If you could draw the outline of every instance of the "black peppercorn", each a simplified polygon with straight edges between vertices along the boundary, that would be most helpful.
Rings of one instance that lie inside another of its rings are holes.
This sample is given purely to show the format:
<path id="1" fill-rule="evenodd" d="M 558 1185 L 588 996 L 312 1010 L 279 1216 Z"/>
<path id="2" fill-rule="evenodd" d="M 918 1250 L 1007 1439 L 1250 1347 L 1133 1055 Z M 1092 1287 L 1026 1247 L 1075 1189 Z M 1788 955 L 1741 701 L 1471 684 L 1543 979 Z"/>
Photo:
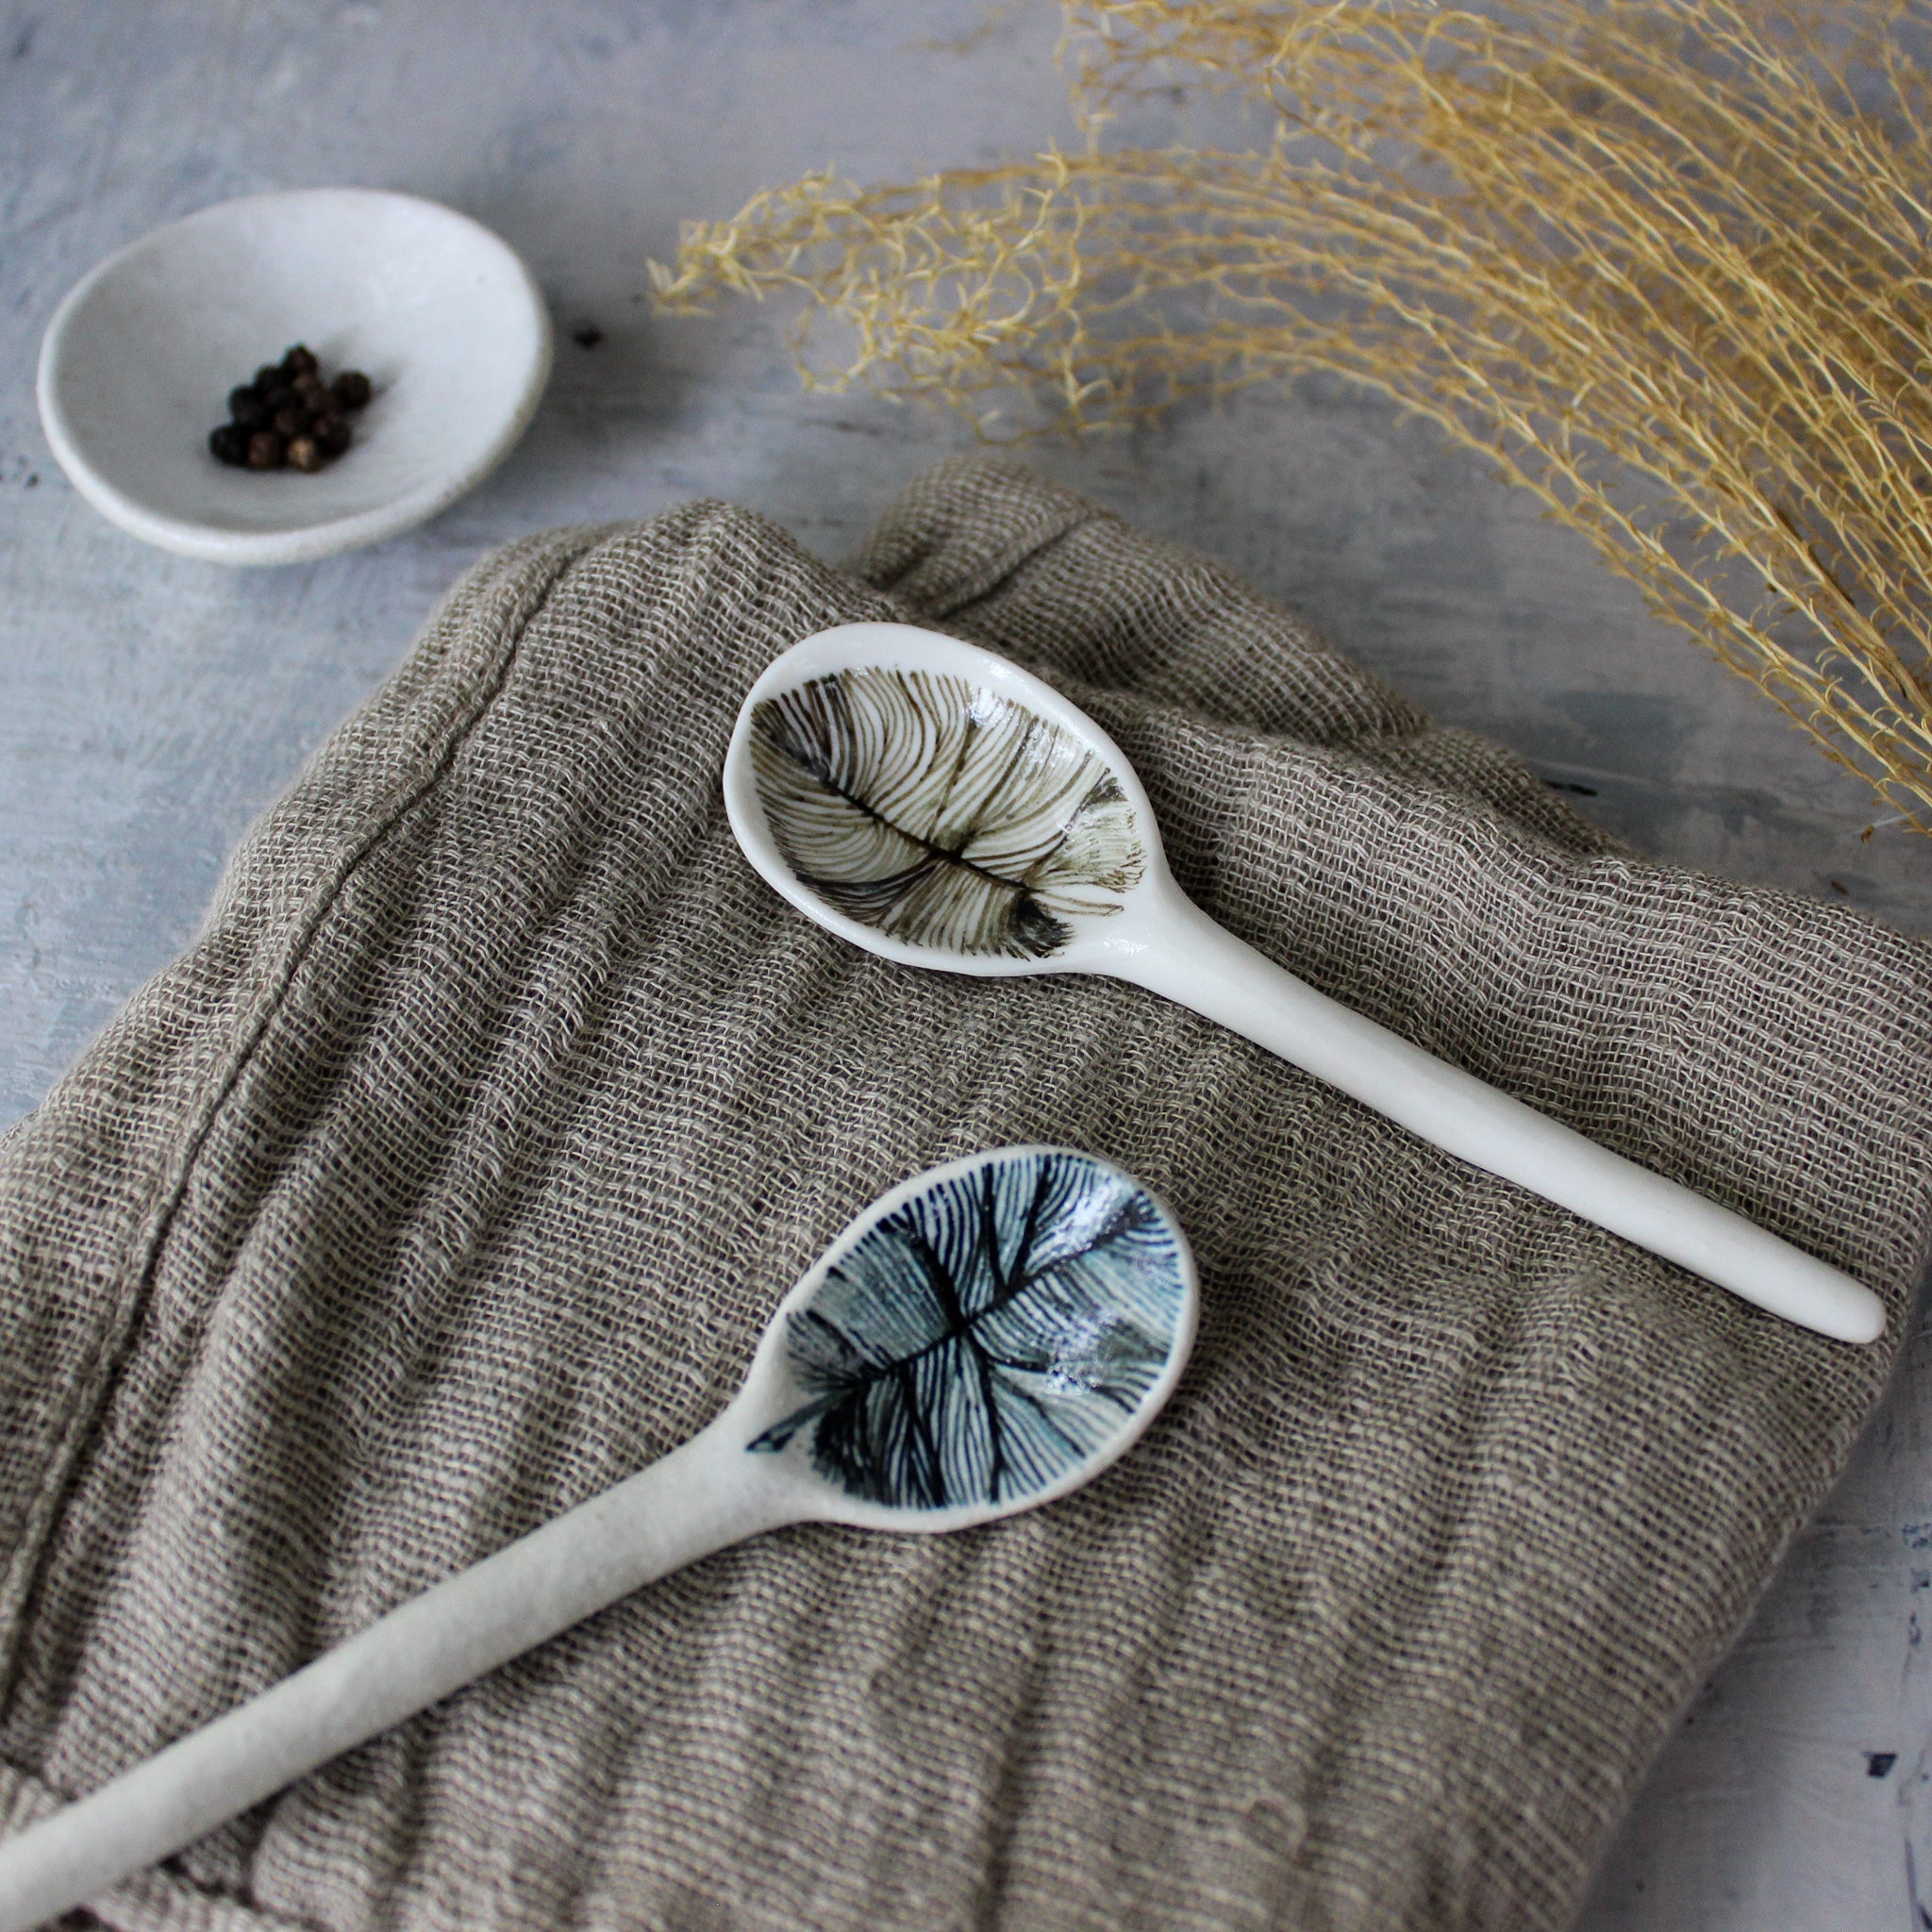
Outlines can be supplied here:
<path id="1" fill-rule="evenodd" d="M 228 395 L 230 421 L 210 433 L 208 446 L 218 461 L 264 471 L 288 467 L 313 474 L 345 452 L 355 439 L 345 412 L 364 408 L 374 393 L 369 377 L 360 371 L 342 371 L 332 384 L 324 378 L 319 358 L 304 344 L 298 342 L 286 351 L 280 362 L 258 367 L 253 381 L 237 387 Z"/>
<path id="2" fill-rule="evenodd" d="M 245 384 L 232 391 L 227 401 L 232 421 L 247 431 L 266 425 L 272 415 L 260 391 Z"/>

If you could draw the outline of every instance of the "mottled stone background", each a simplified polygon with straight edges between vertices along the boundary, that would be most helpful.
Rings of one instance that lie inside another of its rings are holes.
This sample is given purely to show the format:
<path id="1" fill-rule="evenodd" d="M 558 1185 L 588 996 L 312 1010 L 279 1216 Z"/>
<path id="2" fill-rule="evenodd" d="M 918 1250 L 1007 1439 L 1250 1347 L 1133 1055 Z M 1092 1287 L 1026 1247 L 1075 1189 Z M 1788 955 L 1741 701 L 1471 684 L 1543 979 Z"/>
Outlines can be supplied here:
<path id="1" fill-rule="evenodd" d="M 756 189 L 831 162 L 860 178 L 896 178 L 1074 139 L 1053 61 L 1055 9 L 959 0 L 408 0 L 336 7 L 305 0 L 6 1 L 0 7 L 0 1124 L 30 1108 L 108 1013 L 189 937 L 230 843 L 335 722 L 391 667 L 441 588 L 484 550 L 538 525 L 648 514 L 699 493 L 730 497 L 775 517 L 824 556 L 843 557 L 901 484 L 969 438 L 956 424 L 864 398 L 800 393 L 778 312 L 740 306 L 711 320 L 653 320 L 644 262 L 669 255 L 680 217 L 727 214 Z M 1871 793 L 1832 769 L 1768 705 L 1644 614 L 1635 593 L 1479 467 L 1368 398 L 1319 384 L 1291 397 L 1257 394 L 1131 436 L 1035 449 L 1037 466 L 1149 527 L 1214 552 L 1438 714 L 1507 741 L 1601 822 L 1661 857 L 1845 902 L 1912 932 L 1932 930 L 1932 842 L 1881 827 Z M 491 482 L 425 530 L 358 555 L 281 570 L 241 574 L 145 550 L 84 507 L 51 460 L 33 412 L 39 335 L 61 293 L 93 260 L 157 224 L 240 192 L 337 182 L 395 188 L 445 200 L 498 229 L 532 262 L 560 325 L 558 374 L 529 438 Z M 1932 1365 L 1921 1329 L 1890 1404 L 1833 1505 L 1800 1542 L 1743 1643 L 1688 1716 L 1600 1883 L 1589 1932 L 1841 1932 L 1850 1926 L 1932 1926 L 1932 1751 L 1920 1607 L 1932 1599 Z M 1182 97 L 1151 111 L 1146 135 L 1212 134 L 1215 108 Z"/>

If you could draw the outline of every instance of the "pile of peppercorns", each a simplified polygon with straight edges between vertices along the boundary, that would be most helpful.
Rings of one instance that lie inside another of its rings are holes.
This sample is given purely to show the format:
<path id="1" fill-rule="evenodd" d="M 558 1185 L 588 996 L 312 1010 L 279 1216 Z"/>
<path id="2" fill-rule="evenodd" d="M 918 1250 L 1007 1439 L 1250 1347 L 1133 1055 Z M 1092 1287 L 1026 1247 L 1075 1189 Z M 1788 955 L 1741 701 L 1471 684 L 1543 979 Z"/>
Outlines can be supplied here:
<path id="1" fill-rule="evenodd" d="M 208 444 L 213 456 L 225 464 L 262 471 L 290 467 L 308 474 L 318 471 L 348 449 L 354 437 L 347 414 L 364 408 L 373 393 L 370 378 L 359 371 L 343 371 L 330 384 L 323 381 L 318 359 L 305 345 L 291 347 L 278 364 L 259 367 L 252 382 L 234 389 L 228 398 L 230 420 L 211 431 Z"/>

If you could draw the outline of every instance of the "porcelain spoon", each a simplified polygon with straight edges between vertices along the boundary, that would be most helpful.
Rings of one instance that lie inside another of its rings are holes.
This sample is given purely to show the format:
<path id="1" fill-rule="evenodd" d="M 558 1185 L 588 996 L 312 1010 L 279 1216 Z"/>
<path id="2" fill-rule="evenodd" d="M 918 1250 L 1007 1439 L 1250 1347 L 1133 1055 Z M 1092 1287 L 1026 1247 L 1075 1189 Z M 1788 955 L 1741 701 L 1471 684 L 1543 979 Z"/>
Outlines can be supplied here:
<path id="1" fill-rule="evenodd" d="M 930 1534 L 982 1524 L 1051 1501 L 1091 1480 L 1141 1437 L 1174 1388 L 1193 1341 L 1198 1297 L 1192 1260 L 1181 1231 L 1152 1193 L 1110 1163 L 1068 1149 L 1014 1146 L 933 1168 L 885 1195 L 842 1234 L 777 1307 L 737 1397 L 703 1432 L 640 1473 L 411 1600 L 274 1687 L 0 1846 L 0 1932 L 25 1932 L 199 1837 L 307 1773 L 664 1574 L 771 1527 L 809 1521 Z"/>
<path id="2" fill-rule="evenodd" d="M 1177 1001 L 1243 1034 L 1458 1158 L 1516 1183 L 1788 1320 L 1843 1341 L 1869 1342 L 1884 1331 L 1884 1307 L 1867 1287 L 1719 1205 L 1605 1148 L 1319 992 L 1216 924 L 1182 893 L 1166 866 L 1151 805 L 1124 756 L 1092 721 L 1041 680 L 988 649 L 911 625 L 860 623 L 821 632 L 786 650 L 758 678 L 741 707 L 727 756 L 723 788 L 732 827 L 750 863 L 795 908 L 858 946 L 901 963 L 988 975 L 1079 972 L 1113 974 Z"/>

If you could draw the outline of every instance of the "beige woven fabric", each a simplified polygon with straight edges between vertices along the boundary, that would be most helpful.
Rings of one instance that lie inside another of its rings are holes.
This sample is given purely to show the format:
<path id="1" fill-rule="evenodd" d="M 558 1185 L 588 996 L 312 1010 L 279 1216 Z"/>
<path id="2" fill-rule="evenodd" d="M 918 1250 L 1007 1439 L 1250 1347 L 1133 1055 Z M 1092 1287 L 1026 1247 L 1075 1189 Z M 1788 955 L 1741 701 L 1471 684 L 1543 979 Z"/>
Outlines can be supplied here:
<path id="1" fill-rule="evenodd" d="M 1207 1291 L 1199 1351 L 1168 1412 L 1124 1463 L 1077 1497 L 1000 1526 L 931 1541 L 815 1528 L 773 1534 L 664 1581 L 344 1759 L 99 1905 L 118 1928 L 616 1927 L 723 1932 L 1559 1926 L 1657 1747 L 1846 1456 L 1890 1359 L 1805 1335 L 1410 1138 L 1190 1012 L 1105 980 L 958 978 L 884 964 L 817 930 L 755 879 L 729 838 L 716 779 L 737 699 L 779 648 L 829 622 L 910 613 L 1031 659 L 1101 719 L 1148 784 L 1181 882 L 1238 934 L 1409 1036 L 1855 1271 L 1903 1311 L 1927 1243 L 1932 952 L 1840 910 L 1642 863 L 1589 830 L 1505 753 L 1428 722 L 1238 582 L 1009 469 L 949 465 L 890 514 L 858 577 L 824 567 L 758 518 L 718 505 L 513 545 L 457 589 L 399 674 L 340 731 L 235 856 L 201 941 L 133 1002 L 0 1155 L 1 1799 L 22 1819 L 105 1779 L 425 1586 L 667 1450 L 722 1405 L 774 1303 L 856 1210 L 924 1165 L 1003 1141 L 1063 1141 L 1119 1160 L 1166 1194 L 1193 1238 Z"/>

